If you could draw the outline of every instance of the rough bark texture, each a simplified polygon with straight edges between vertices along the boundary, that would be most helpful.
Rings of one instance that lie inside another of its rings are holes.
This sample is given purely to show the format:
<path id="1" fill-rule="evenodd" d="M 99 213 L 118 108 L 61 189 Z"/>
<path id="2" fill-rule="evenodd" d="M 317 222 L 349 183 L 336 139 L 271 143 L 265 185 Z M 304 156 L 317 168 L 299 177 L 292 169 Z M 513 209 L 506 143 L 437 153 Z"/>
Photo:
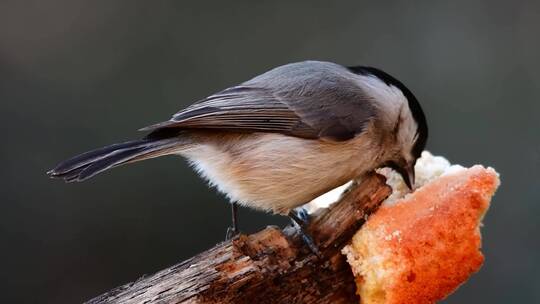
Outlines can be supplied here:
<path id="1" fill-rule="evenodd" d="M 340 200 L 329 209 L 322 209 L 313 215 L 307 230 L 318 246 L 322 254 L 321 259 L 311 253 L 302 241 L 299 231 L 290 226 L 282 230 L 271 226 L 253 235 L 242 235 L 232 240 L 217 245 L 209 250 L 171 267 L 114 289 L 87 302 L 92 304 L 113 303 L 301 303 L 358 303 L 353 276 L 349 267 L 340 251 L 364 222 L 367 216 L 378 208 L 381 202 L 390 194 L 391 190 L 385 183 L 384 177 L 371 173 L 358 185 L 354 186 Z"/>

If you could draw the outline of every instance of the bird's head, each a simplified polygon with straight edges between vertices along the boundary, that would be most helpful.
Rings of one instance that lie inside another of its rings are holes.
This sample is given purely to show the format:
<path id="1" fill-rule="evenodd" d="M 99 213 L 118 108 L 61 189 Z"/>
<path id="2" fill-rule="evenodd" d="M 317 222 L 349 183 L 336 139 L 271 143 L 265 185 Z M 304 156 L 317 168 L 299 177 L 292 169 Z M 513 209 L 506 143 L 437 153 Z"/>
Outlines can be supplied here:
<path id="1" fill-rule="evenodd" d="M 414 168 L 417 160 L 420 156 L 425 147 L 428 134 L 428 130 L 425 116 L 418 102 L 412 93 L 408 92 L 404 94 L 408 101 L 401 109 L 393 131 L 394 143 L 394 151 L 389 162 L 389 166 L 400 174 L 409 189 L 413 189 L 415 182 L 415 173 Z"/>
<path id="2" fill-rule="evenodd" d="M 380 118 L 384 121 L 386 133 L 384 137 L 386 139 L 383 148 L 385 151 L 384 156 L 385 161 L 383 165 L 390 167 L 399 173 L 408 187 L 412 189 L 415 182 L 415 178 L 414 167 L 426 145 L 428 134 L 428 130 L 426 118 L 422 109 L 418 101 L 411 91 L 402 83 L 392 76 L 381 70 L 371 67 L 356 67 L 352 70 L 358 74 L 366 76 L 365 82 L 367 91 L 369 91 L 371 96 L 376 99 L 380 112 Z"/>

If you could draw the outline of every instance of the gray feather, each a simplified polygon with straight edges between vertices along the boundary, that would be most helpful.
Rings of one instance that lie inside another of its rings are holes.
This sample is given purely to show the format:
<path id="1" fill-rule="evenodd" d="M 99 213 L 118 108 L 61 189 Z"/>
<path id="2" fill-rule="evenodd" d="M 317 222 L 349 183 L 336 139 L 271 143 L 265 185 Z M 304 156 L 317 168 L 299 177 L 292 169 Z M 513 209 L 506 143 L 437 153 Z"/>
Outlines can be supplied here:
<path id="1" fill-rule="evenodd" d="M 269 71 L 238 86 L 232 87 L 204 99 L 175 114 L 170 120 L 141 129 L 146 131 L 164 128 L 180 128 L 222 129 L 249 132 L 275 132 L 303 138 L 327 138 L 339 141 L 350 139 L 363 131 L 375 112 L 369 98 L 356 82 L 356 75 L 340 65 L 326 62 L 307 61 L 282 66 Z"/>
<path id="2" fill-rule="evenodd" d="M 46 173 L 53 178 L 59 178 L 69 182 L 86 180 L 102 172 L 126 163 L 155 157 L 173 153 L 173 148 L 184 145 L 186 141 L 178 137 L 159 139 L 154 140 L 150 139 L 145 139 L 119 144 L 104 147 L 76 156 L 61 163 L 51 170 Z"/>

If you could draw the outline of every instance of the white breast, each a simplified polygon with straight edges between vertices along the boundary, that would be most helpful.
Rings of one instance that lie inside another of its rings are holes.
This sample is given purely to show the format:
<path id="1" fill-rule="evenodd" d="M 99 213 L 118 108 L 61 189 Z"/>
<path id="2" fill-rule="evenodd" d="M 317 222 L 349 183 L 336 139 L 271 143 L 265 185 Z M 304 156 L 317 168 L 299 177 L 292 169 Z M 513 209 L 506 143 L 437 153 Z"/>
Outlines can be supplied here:
<path id="1" fill-rule="evenodd" d="M 276 134 L 259 133 L 240 136 L 233 140 L 207 141 L 181 153 L 186 156 L 197 171 L 222 193 L 226 194 L 230 200 L 251 207 L 283 214 L 344 183 L 373 168 L 375 160 L 378 156 L 377 150 L 367 139 L 365 134 L 350 141 L 337 143 L 303 139 Z"/>

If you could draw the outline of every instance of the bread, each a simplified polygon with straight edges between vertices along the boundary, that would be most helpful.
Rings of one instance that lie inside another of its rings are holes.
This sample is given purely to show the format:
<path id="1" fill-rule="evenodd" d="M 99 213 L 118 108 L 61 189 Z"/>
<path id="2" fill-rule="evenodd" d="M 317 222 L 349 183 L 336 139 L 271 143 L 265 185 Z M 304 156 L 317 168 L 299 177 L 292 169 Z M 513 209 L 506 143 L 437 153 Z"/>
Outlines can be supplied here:
<path id="1" fill-rule="evenodd" d="M 433 303 L 446 297 L 481 267 L 484 259 L 480 250 L 481 244 L 480 227 L 482 218 L 489 206 L 490 200 L 499 184 L 498 174 L 492 169 L 477 165 L 468 169 L 458 166 L 450 166 L 446 160 L 424 152 L 415 169 L 418 183 L 421 187 L 409 195 L 399 176 L 387 169 L 381 171 L 387 178 L 394 191 L 392 195 L 353 237 L 351 244 L 343 249 L 349 263 L 356 278 L 357 290 L 363 304 Z"/>

